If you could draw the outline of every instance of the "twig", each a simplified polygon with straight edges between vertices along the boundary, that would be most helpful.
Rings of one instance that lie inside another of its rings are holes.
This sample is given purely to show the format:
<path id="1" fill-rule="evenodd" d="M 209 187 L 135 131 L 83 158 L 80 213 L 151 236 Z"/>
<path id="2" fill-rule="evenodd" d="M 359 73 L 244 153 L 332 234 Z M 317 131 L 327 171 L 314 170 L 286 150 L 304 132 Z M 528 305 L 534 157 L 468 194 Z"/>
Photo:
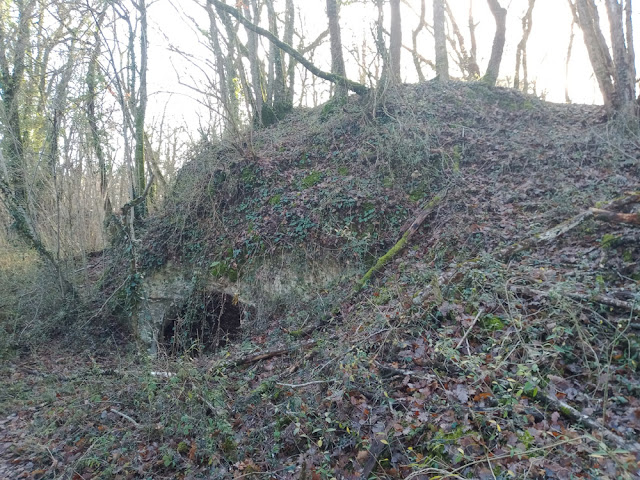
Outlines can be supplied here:
<path id="1" fill-rule="evenodd" d="M 588 438 L 586 435 L 561 441 L 550 445 L 529 449 L 525 451 L 505 454 L 492 457 L 492 460 L 498 460 L 512 458 L 530 454 L 534 452 L 547 450 Z M 457 473 L 463 471 L 468 468 L 475 465 L 486 462 L 486 457 L 481 458 L 481 459 L 473 461 L 444 474 L 444 475 L 437 477 L 441 480 L 450 477 L 461 478 Z M 425 474 L 434 473 L 443 473 L 443 470 L 435 468 L 428 468 L 416 471 L 407 476 L 405 480 L 409 480 Z"/>
<path id="2" fill-rule="evenodd" d="M 278 385 L 293 388 L 299 388 L 317 384 L 329 383 L 329 381 L 319 380 L 317 381 L 312 381 L 301 384 L 296 384 L 276 383 L 276 385 Z"/>
<path id="3" fill-rule="evenodd" d="M 314 340 L 288 348 L 284 348 L 270 351 L 260 354 L 235 360 L 219 365 L 224 368 L 229 368 L 248 365 L 264 360 L 294 352 L 299 350 L 303 350 L 311 348 L 317 344 L 317 341 Z"/>
<path id="4" fill-rule="evenodd" d="M 141 428 L 141 425 L 137 422 L 131 417 L 119 411 L 112 408 L 111 407 L 110 411 L 116 414 L 129 421 L 137 428 Z"/>
<path id="5" fill-rule="evenodd" d="M 476 316 L 470 326 L 467 330 L 464 335 L 459 342 L 456 347 L 456 349 L 460 348 L 460 347 L 467 338 L 467 337 L 477 322 L 479 318 L 484 312 L 485 311 L 481 308 L 478 312 Z"/>
<path id="6" fill-rule="evenodd" d="M 607 439 L 619 447 L 635 452 L 640 453 L 640 445 L 636 442 L 630 442 L 611 431 L 597 421 L 582 413 L 567 403 L 552 396 L 543 390 L 538 390 L 533 399 L 540 399 L 550 407 L 559 412 L 571 420 L 581 423 L 592 431 L 595 431 L 601 435 L 603 439 Z"/>
<path id="7" fill-rule="evenodd" d="M 515 254 L 535 246 L 547 243 L 563 235 L 576 227 L 586 220 L 593 217 L 596 212 L 601 211 L 593 208 L 582 212 L 552 228 L 538 235 L 534 235 L 520 242 L 507 247 L 500 252 L 499 256 L 505 260 Z M 628 192 L 623 196 L 599 207 L 602 209 L 607 210 L 620 208 L 629 204 L 640 202 L 640 192 Z"/>
<path id="8" fill-rule="evenodd" d="M 576 300 L 588 302 L 596 302 L 601 304 L 616 307 L 631 312 L 638 310 L 633 303 L 628 302 L 600 294 L 591 296 L 575 292 L 558 292 L 559 295 Z M 511 291 L 529 296 L 538 296 L 547 298 L 551 296 L 551 292 L 538 290 L 523 286 L 510 286 Z"/>

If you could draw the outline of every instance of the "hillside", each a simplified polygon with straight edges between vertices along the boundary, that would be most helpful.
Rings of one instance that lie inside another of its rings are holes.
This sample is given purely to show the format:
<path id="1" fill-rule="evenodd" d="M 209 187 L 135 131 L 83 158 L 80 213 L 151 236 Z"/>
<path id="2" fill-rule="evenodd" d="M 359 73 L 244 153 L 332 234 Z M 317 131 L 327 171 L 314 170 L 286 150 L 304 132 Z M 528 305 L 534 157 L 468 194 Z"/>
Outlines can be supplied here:
<path id="1" fill-rule="evenodd" d="M 640 474 L 640 376 L 639 371 L 640 241 L 637 220 L 640 185 L 640 136 L 621 121 L 608 120 L 599 106 L 551 104 L 515 91 L 471 83 L 402 85 L 376 101 L 351 97 L 348 102 L 293 112 L 277 125 L 229 141 L 203 142 L 194 148 L 171 194 L 138 231 L 139 243 L 123 238 L 94 265 L 96 315 L 81 323 L 106 344 L 98 350 L 56 354 L 46 348 L 11 359 L 1 370 L 0 416 L 0 478 L 276 478 L 280 479 L 433 478 L 637 478 Z M 132 320 L 148 326 L 139 350 L 110 338 Z M 363 275 L 402 238 L 417 218 L 423 220 L 404 246 L 358 290 Z M 158 357 L 149 360 L 145 350 L 153 336 L 160 344 Z M 132 249 L 138 272 L 127 277 Z M 629 216 L 623 217 L 590 211 L 592 207 Z"/>

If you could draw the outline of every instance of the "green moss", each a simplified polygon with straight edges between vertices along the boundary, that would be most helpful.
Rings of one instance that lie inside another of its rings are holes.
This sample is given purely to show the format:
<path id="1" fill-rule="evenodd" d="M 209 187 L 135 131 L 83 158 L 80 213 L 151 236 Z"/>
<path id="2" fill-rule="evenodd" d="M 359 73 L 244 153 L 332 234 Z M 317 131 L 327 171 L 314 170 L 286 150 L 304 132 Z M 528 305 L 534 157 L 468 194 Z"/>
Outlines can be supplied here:
<path id="1" fill-rule="evenodd" d="M 421 200 L 425 197 L 425 192 L 422 190 L 415 190 L 409 194 L 409 199 L 414 202 L 417 202 Z"/>
<path id="2" fill-rule="evenodd" d="M 281 194 L 277 194 L 273 196 L 272 196 L 269 201 L 269 204 L 273 206 L 277 205 L 280 203 L 282 195 Z"/>
<path id="3" fill-rule="evenodd" d="M 209 274 L 215 278 L 221 278 L 225 277 L 232 281 L 237 281 L 238 277 L 238 270 L 225 261 L 215 261 L 210 264 L 209 269 Z"/>
<path id="4" fill-rule="evenodd" d="M 257 173 L 255 167 L 250 166 L 244 167 L 241 172 L 241 178 L 244 184 L 247 185 L 253 185 L 255 182 L 257 178 Z"/>
<path id="5" fill-rule="evenodd" d="M 604 234 L 600 242 L 603 249 L 613 248 L 615 245 L 619 237 L 616 236 L 611 234 Z"/>
<path id="6" fill-rule="evenodd" d="M 369 270 L 356 285 L 355 290 L 358 291 L 362 289 L 372 276 L 376 272 L 388 263 L 397 253 L 403 249 L 407 242 L 409 237 L 409 231 L 407 231 L 402 237 L 386 254 L 379 258 L 375 265 L 369 269 Z"/>
<path id="7" fill-rule="evenodd" d="M 349 175 L 349 170 L 346 166 L 342 166 L 338 168 L 338 173 L 343 176 L 345 176 Z"/>
<path id="8" fill-rule="evenodd" d="M 484 329 L 490 331 L 497 331 L 505 329 L 505 324 L 502 319 L 498 316 L 492 315 L 487 315 L 482 319 L 481 323 Z"/>
<path id="9" fill-rule="evenodd" d="M 391 295 L 388 290 L 389 289 L 383 288 L 378 292 L 374 293 L 373 303 L 376 305 L 383 305 L 388 303 L 391 299 Z"/>
<path id="10" fill-rule="evenodd" d="M 401 238 L 386 254 L 379 258 L 375 265 L 371 267 L 354 288 L 356 292 L 360 291 L 373 275 L 375 273 L 383 267 L 393 259 L 393 257 L 403 249 L 411 236 L 411 229 L 408 229 Z M 423 208 L 423 210 L 431 208 L 438 204 L 442 198 L 440 195 L 435 195 Z"/>
<path id="11" fill-rule="evenodd" d="M 323 176 L 322 172 L 314 171 L 308 175 L 304 178 L 303 179 L 301 183 L 304 188 L 309 188 L 314 186 L 321 182 L 323 178 Z"/>
<path id="12" fill-rule="evenodd" d="M 323 122 L 327 121 L 329 117 L 336 113 L 340 111 L 342 106 L 346 104 L 346 99 L 334 97 L 325 104 L 322 109 L 320 116 L 320 120 Z"/>

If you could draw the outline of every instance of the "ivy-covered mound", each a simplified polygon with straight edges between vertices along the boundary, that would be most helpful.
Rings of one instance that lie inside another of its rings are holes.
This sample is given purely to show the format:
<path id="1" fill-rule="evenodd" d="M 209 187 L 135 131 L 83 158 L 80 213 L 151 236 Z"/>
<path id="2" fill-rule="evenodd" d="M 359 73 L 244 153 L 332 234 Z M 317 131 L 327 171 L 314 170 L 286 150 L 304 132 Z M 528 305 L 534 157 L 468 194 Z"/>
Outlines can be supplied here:
<path id="1" fill-rule="evenodd" d="M 427 84 L 400 87 L 377 102 L 359 98 L 309 111 L 296 111 L 276 126 L 232 141 L 200 145 L 182 171 L 174 191 L 157 215 L 149 219 L 137 253 L 142 277 L 169 264 L 182 266 L 205 283 L 211 278 L 250 282 L 254 266 L 289 251 L 303 262 L 331 256 L 358 272 L 309 298 L 288 297 L 263 314 L 246 320 L 236 338 L 207 355 L 149 359 L 80 356 L 81 361 L 15 360 L 3 372 L 13 396 L 2 401 L 3 424 L 0 433 L 5 468 L 39 470 L 42 479 L 76 474 L 106 478 L 467 478 L 490 479 L 525 478 L 636 478 L 639 474 L 640 394 L 639 356 L 640 254 L 638 222 L 640 137 L 622 121 L 607 121 L 600 106 L 553 105 L 514 91 L 489 88 L 481 84 Z M 359 281 L 380 257 L 385 258 L 358 290 Z"/>

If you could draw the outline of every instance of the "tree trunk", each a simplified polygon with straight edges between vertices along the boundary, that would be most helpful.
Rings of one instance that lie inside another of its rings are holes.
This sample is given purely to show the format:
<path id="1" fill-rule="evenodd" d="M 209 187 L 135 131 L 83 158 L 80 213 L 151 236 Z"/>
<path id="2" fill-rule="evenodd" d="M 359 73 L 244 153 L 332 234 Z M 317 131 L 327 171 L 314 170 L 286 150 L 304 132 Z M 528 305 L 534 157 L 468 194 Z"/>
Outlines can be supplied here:
<path id="1" fill-rule="evenodd" d="M 398 84 L 401 80 L 401 60 L 402 38 L 402 31 L 400 5 L 400 0 L 390 0 L 391 12 L 390 38 L 389 51 L 389 63 L 390 73 L 389 78 L 392 84 Z"/>
<path id="2" fill-rule="evenodd" d="M 227 50 L 226 55 L 221 52 L 227 85 L 226 84 L 227 100 L 226 98 L 228 120 L 227 129 L 227 133 L 234 136 L 238 134 L 241 122 L 240 117 L 240 99 L 237 92 L 238 88 L 238 83 L 240 75 L 239 70 L 236 66 L 237 57 L 236 52 L 237 38 L 234 26 L 230 19 L 227 15 L 221 14 L 220 17 L 225 28 L 227 39 Z"/>
<path id="3" fill-rule="evenodd" d="M 469 70 L 469 74 L 473 76 L 469 79 L 480 79 L 480 70 L 477 61 L 477 44 L 475 32 L 476 26 L 473 16 L 473 0 L 470 1 L 469 12 L 468 24 L 470 39 Z"/>
<path id="4" fill-rule="evenodd" d="M 522 19 L 523 35 L 517 47 L 516 56 L 516 61 L 514 81 L 514 89 L 520 89 L 520 71 L 522 68 L 523 78 L 523 90 L 526 94 L 528 90 L 527 56 L 527 43 L 532 27 L 532 15 L 535 4 L 535 0 L 529 0 L 528 10 L 527 11 Z"/>
<path id="5" fill-rule="evenodd" d="M 585 42 L 592 67 L 601 91 L 606 109 L 611 112 L 617 108 L 615 90 L 613 80 L 613 62 L 611 58 L 605 38 L 600 28 L 598 12 L 594 0 L 576 0 L 576 4 L 572 7 L 576 22 L 580 27 L 583 33 Z"/>
<path id="6" fill-rule="evenodd" d="M 87 112 L 90 134 L 90 142 L 98 161 L 100 185 L 100 191 L 105 219 L 105 226 L 106 226 L 112 214 L 112 207 L 108 191 L 108 169 L 106 157 L 101 142 L 96 111 L 96 101 L 97 95 L 96 90 L 98 78 L 99 60 L 102 45 L 100 36 L 100 32 L 106 13 L 106 9 L 98 15 L 96 22 L 96 29 L 93 35 L 94 45 L 90 55 L 86 78 L 87 92 Z"/>
<path id="7" fill-rule="evenodd" d="M 287 62 L 282 62 L 283 82 L 285 85 L 285 95 L 283 102 L 287 107 L 288 111 L 292 109 L 295 90 L 295 82 L 293 66 L 295 61 L 291 55 L 288 55 Z M 293 46 L 293 42 L 295 21 L 295 8 L 293 0 L 286 0 L 285 7 L 285 21 L 283 41 L 287 44 Z"/>
<path id="8" fill-rule="evenodd" d="M 507 10 L 499 5 L 498 0 L 486 0 L 495 19 L 496 27 L 491 54 L 487 69 L 484 76 L 483 81 L 490 85 L 494 86 L 498 78 L 506 37 L 506 22 Z"/>
<path id="9" fill-rule="evenodd" d="M 329 27 L 329 31 L 331 47 L 332 73 L 346 77 L 346 72 L 342 49 L 341 32 L 339 22 L 339 14 L 337 0 L 326 0 L 326 5 Z M 334 96 L 337 98 L 343 98 L 347 96 L 347 90 L 346 86 L 338 83 L 335 89 Z"/>
<path id="10" fill-rule="evenodd" d="M 575 36 L 574 30 L 575 24 L 575 20 L 573 20 L 571 24 L 569 43 L 568 43 L 566 59 L 565 66 L 565 102 L 568 104 L 572 103 L 569 93 L 569 68 L 573 47 L 574 36 Z"/>
<path id="11" fill-rule="evenodd" d="M 444 0 L 433 0 L 434 33 L 435 43 L 436 69 L 437 78 L 441 81 L 447 81 L 449 78 L 448 55 L 447 50 L 447 41 L 445 29 L 445 13 Z"/>
<path id="12" fill-rule="evenodd" d="M 135 174 L 135 190 L 139 196 L 146 188 L 145 161 L 145 143 L 144 132 L 147 101 L 147 71 L 148 55 L 147 50 L 148 44 L 147 29 L 147 17 L 146 0 L 138 0 L 137 7 L 140 17 L 140 80 L 140 84 L 138 94 L 138 101 L 135 110 L 134 132 L 135 138 L 134 170 Z M 146 216 L 147 209 L 146 196 L 135 211 L 139 218 Z M 135 71 L 131 73 L 135 77 Z"/>
<path id="13" fill-rule="evenodd" d="M 606 5 L 610 28 L 610 33 L 613 56 L 613 62 L 614 68 L 613 72 L 615 92 L 616 97 L 614 101 L 617 110 L 633 111 L 635 102 L 635 61 L 633 53 L 633 40 L 631 16 L 631 4 L 630 0 L 626 0 L 626 12 L 623 12 L 622 0 L 606 0 Z M 627 43 L 630 38 L 630 50 Z M 625 23 L 627 28 L 626 37 L 625 34 Z"/>
<path id="14" fill-rule="evenodd" d="M 253 93 L 252 94 L 253 106 L 254 110 L 253 115 L 254 121 L 258 126 L 262 126 L 262 117 L 261 117 L 264 99 L 264 94 L 263 85 L 260 73 L 260 61 L 258 55 L 258 34 L 251 30 L 247 29 L 247 36 L 248 40 L 247 45 L 248 55 Z M 244 3 L 244 16 L 250 22 L 259 24 L 260 20 L 259 9 L 257 4 L 257 0 L 251 0 L 251 5 Z"/>
<path id="15" fill-rule="evenodd" d="M 30 40 L 31 18 L 35 3 L 34 1 L 18 1 L 17 5 L 18 9 L 18 28 L 13 55 L 13 70 L 11 71 L 8 63 L 6 47 L 8 43 L 2 20 L 0 23 L 0 88 L 6 121 L 3 134 L 2 147 L 7 157 L 6 165 L 9 176 L 8 181 L 20 206 L 26 209 L 27 203 L 26 166 L 24 147 L 24 139 L 19 107 L 19 99 L 22 87 L 26 65 L 26 58 Z M 9 14 L 4 10 L 6 6 L 0 6 L 0 15 Z"/>

